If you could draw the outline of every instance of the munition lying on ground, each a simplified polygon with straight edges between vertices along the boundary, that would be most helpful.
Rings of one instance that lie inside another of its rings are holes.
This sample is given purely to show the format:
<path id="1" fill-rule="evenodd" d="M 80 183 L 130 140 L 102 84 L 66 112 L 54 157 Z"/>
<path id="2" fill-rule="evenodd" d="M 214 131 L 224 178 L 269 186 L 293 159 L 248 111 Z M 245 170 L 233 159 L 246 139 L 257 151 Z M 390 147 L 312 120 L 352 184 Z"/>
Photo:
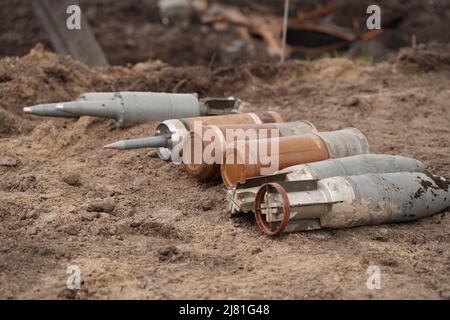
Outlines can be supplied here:
<path id="1" fill-rule="evenodd" d="M 230 213 L 242 212 L 246 213 L 253 210 L 255 197 L 258 190 L 264 183 L 274 182 L 295 181 L 315 180 L 338 176 L 347 176 L 360 175 L 372 173 L 416 172 L 424 172 L 425 168 L 422 162 L 414 159 L 399 156 L 367 154 L 369 155 L 359 155 L 336 159 L 332 159 L 289 167 L 282 170 L 273 175 L 259 177 L 248 179 L 243 183 L 239 183 L 236 187 L 231 188 L 226 191 L 229 204 Z"/>
<path id="2" fill-rule="evenodd" d="M 338 131 L 309 133 L 297 136 L 285 137 L 262 140 L 258 140 L 259 145 L 263 145 L 267 151 L 267 155 L 262 158 L 261 155 L 255 154 L 255 148 L 251 141 L 246 141 L 242 146 L 238 143 L 227 150 L 226 161 L 221 167 L 221 173 L 224 184 L 227 188 L 235 186 L 239 183 L 245 182 L 248 178 L 272 174 L 281 169 L 295 165 L 305 163 L 369 153 L 369 145 L 364 135 L 357 128 L 349 128 Z M 263 162 L 270 162 L 269 166 L 263 165 Z M 272 161 L 278 162 L 275 169 Z M 234 159 L 234 162 L 227 160 Z"/>
<path id="3" fill-rule="evenodd" d="M 164 160 L 170 160 L 172 157 L 172 150 L 179 147 L 174 152 L 181 162 L 181 157 L 182 143 L 184 138 L 196 125 L 200 127 L 208 125 L 243 124 L 257 124 L 283 122 L 282 116 L 275 112 L 269 111 L 258 115 L 254 113 L 235 114 L 231 114 L 207 117 L 196 117 L 181 119 L 173 119 L 165 121 L 159 124 L 155 132 L 155 136 L 151 137 L 137 139 L 123 140 L 105 146 L 105 148 L 123 150 L 145 148 L 158 148 L 157 153 L 160 158 Z"/>
<path id="4" fill-rule="evenodd" d="M 400 222 L 415 220 L 441 212 L 450 206 L 450 181 L 443 178 L 419 173 L 399 172 L 401 173 L 372 174 L 342 177 L 333 177 L 319 180 L 287 181 L 269 183 L 262 186 L 257 193 L 255 200 L 255 215 L 259 228 L 268 235 L 277 235 L 283 232 L 289 232 L 328 228 L 339 228 Z"/>
<path id="5" fill-rule="evenodd" d="M 119 92 L 117 93 L 87 93 L 82 95 L 75 101 L 46 104 L 43 104 L 24 108 L 22 112 L 41 116 L 62 117 L 71 117 L 90 116 L 108 118 L 112 119 L 116 126 L 121 127 L 152 121 L 161 121 L 171 119 L 175 119 L 208 115 L 217 115 L 233 113 L 237 113 L 240 101 L 234 98 L 211 98 L 200 100 L 193 94 L 183 94 L 140 92 Z"/>
<path id="6" fill-rule="evenodd" d="M 295 121 L 297 122 L 279 123 L 250 124 L 238 125 L 203 126 L 198 132 L 192 130 L 186 137 L 183 146 L 183 161 L 186 171 L 199 180 L 203 181 L 215 179 L 220 177 L 220 165 L 225 162 L 225 154 L 227 143 L 238 140 L 283 137 L 300 135 L 306 133 L 317 132 L 316 128 L 309 121 Z M 214 159 L 207 160 L 202 158 L 201 161 L 195 161 L 195 148 L 202 146 L 201 150 L 206 150 L 210 146 L 215 148 Z M 222 159 L 218 159 L 220 154 Z"/>
<path id="7" fill-rule="evenodd" d="M 72 102 L 67 102 L 44 104 L 37 105 L 30 107 L 24 107 L 22 112 L 29 114 L 40 116 L 56 117 L 73 118 L 77 118 L 80 116 L 73 114 L 69 113 L 59 110 L 59 106 L 65 104 L 78 102 L 95 101 L 103 101 L 112 100 L 115 94 L 111 92 L 102 92 L 98 93 L 85 93 L 80 95 L 76 101 Z"/>

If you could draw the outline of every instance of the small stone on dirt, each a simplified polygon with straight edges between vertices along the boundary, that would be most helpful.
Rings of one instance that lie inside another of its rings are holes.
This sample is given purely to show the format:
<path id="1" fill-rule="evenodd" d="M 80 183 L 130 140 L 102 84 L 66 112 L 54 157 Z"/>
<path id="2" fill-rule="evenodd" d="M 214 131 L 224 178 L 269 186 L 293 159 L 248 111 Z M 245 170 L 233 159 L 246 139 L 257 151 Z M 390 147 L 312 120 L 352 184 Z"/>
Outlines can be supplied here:
<path id="1" fill-rule="evenodd" d="M 149 179 L 146 177 L 137 177 L 132 183 L 131 189 L 135 191 L 138 191 L 144 189 L 144 188 L 149 186 Z"/>
<path id="2" fill-rule="evenodd" d="M 12 157 L 6 156 L 1 156 L 0 159 L 0 166 L 14 167 L 18 164 L 18 160 Z"/>
<path id="3" fill-rule="evenodd" d="M 253 249 L 251 253 L 253 255 L 254 255 L 258 254 L 262 252 L 262 249 L 258 247 L 258 248 Z"/>
<path id="4" fill-rule="evenodd" d="M 140 221 L 135 221 L 130 223 L 130 227 L 135 228 L 136 228 L 142 225 L 142 222 Z"/>
<path id="5" fill-rule="evenodd" d="M 78 186 L 81 184 L 80 180 L 80 174 L 75 172 L 69 172 L 65 174 L 64 174 L 62 178 L 62 181 L 72 186 Z"/>
<path id="6" fill-rule="evenodd" d="M 37 209 L 34 209 L 30 211 L 25 214 L 25 219 L 37 219 L 40 215 L 41 211 Z"/>
<path id="7" fill-rule="evenodd" d="M 28 236 L 32 235 L 36 235 L 38 233 L 38 229 L 35 227 L 30 227 L 26 232 L 26 233 Z"/>
<path id="8" fill-rule="evenodd" d="M 78 235 L 78 231 L 75 225 L 70 225 L 66 227 L 65 231 L 67 234 L 75 236 Z"/>
<path id="9" fill-rule="evenodd" d="M 96 200 L 89 203 L 87 209 L 88 212 L 102 212 L 111 213 L 114 209 L 116 205 L 115 202 L 116 201 L 112 198 L 105 198 L 107 199 L 100 200 Z"/>
<path id="10" fill-rule="evenodd" d="M 90 221 L 89 222 L 94 220 L 95 219 L 99 218 L 100 214 L 99 212 L 89 212 L 85 213 L 82 217 L 82 220 L 86 221 Z"/>
<path id="11" fill-rule="evenodd" d="M 179 254 L 179 251 L 177 247 L 172 245 L 158 249 L 158 256 L 160 261 L 166 261 Z"/>

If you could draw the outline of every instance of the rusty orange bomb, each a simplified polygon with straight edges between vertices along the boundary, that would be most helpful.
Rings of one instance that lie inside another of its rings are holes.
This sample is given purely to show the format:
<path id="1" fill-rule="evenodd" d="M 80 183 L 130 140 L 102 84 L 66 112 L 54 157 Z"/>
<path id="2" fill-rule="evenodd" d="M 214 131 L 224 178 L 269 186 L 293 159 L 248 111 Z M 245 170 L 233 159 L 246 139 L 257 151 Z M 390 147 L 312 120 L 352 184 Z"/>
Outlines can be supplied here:
<path id="1" fill-rule="evenodd" d="M 293 136 L 317 131 L 313 124 L 307 121 L 298 121 L 286 123 L 276 123 L 229 125 L 204 126 L 198 131 L 192 130 L 184 140 L 183 151 L 183 161 L 186 171 L 199 180 L 203 181 L 215 179 L 220 177 L 220 165 L 225 162 L 225 152 L 227 144 L 232 141 L 243 140 L 266 139 L 271 138 Z M 206 150 L 214 144 L 215 149 L 211 154 L 213 161 L 209 163 L 203 157 L 200 161 L 196 162 L 194 158 L 196 147 L 200 146 L 202 150 Z M 200 142 L 196 145 L 196 141 Z M 222 155 L 216 157 L 218 154 Z"/>
<path id="2" fill-rule="evenodd" d="M 369 153 L 369 145 L 365 136 L 357 128 L 349 128 L 337 131 L 309 133 L 298 136 L 283 137 L 270 139 L 263 141 L 259 141 L 259 147 L 264 146 L 267 153 L 266 157 L 261 157 L 261 153 L 255 154 L 255 149 L 251 141 L 246 141 L 237 146 L 235 145 L 227 146 L 226 157 L 226 161 L 221 166 L 221 174 L 225 187 L 231 187 L 243 182 L 248 178 L 271 174 L 277 171 L 293 165 L 349 156 Z M 276 160 L 277 164 L 273 167 L 273 163 L 265 164 L 266 159 Z"/>

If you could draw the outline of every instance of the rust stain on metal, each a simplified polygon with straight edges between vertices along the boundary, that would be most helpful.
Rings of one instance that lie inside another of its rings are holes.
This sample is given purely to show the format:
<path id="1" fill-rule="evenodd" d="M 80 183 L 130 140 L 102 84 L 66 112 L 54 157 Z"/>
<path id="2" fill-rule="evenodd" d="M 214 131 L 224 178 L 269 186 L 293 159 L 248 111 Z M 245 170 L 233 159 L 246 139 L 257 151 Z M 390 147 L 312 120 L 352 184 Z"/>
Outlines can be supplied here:
<path id="1" fill-rule="evenodd" d="M 416 199 L 420 198 L 425 192 L 426 191 L 422 188 L 419 188 L 414 195 L 413 198 Z"/>
<path id="2" fill-rule="evenodd" d="M 450 186 L 450 180 L 448 179 L 444 179 L 440 177 L 433 175 L 428 175 L 429 178 L 436 184 L 439 189 L 446 191 L 448 191 L 448 190 Z"/>

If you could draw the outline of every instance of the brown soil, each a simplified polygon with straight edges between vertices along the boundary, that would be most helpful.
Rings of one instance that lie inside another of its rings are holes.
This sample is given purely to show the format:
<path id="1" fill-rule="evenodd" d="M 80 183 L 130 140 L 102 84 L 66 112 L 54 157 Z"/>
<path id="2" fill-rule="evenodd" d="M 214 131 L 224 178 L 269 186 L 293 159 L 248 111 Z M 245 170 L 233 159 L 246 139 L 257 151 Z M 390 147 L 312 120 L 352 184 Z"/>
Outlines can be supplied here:
<path id="1" fill-rule="evenodd" d="M 12 157 L 18 161 L 7 159 L 10 166 L 0 167 L 0 298 L 126 298 L 183 298 L 229 299 L 366 298 L 409 298 L 448 299 L 450 295 L 450 221 L 448 212 L 410 223 L 291 234 L 274 239 L 262 235 L 251 216 L 231 218 L 226 211 L 226 200 L 220 183 L 200 184 L 187 175 L 180 166 L 159 161 L 150 150 L 120 152 L 101 149 L 104 144 L 120 139 L 151 134 L 157 124 L 153 123 L 118 130 L 106 121 L 86 117 L 78 120 L 45 119 L 21 116 L 20 111 L 23 106 L 49 101 L 74 99 L 81 92 L 92 90 L 132 90 L 198 92 L 202 95 L 235 95 L 242 99 L 246 111 L 277 110 L 289 120 L 308 119 L 322 131 L 354 126 L 366 134 L 374 153 L 396 154 L 417 158 L 434 174 L 450 176 L 450 75 L 449 46 L 434 44 L 402 51 L 394 61 L 368 65 L 341 59 L 324 59 L 312 62 L 290 61 L 284 65 L 257 62 L 245 64 L 242 68 L 174 67 L 158 62 L 148 62 L 128 68 L 90 69 L 68 58 L 60 57 L 37 48 L 23 58 L 3 58 L 0 62 L 0 157 Z M 84 282 L 80 291 L 65 290 L 68 265 L 79 265 Z M 368 265 L 378 265 L 381 269 L 382 289 L 370 291 L 366 286 Z"/>

